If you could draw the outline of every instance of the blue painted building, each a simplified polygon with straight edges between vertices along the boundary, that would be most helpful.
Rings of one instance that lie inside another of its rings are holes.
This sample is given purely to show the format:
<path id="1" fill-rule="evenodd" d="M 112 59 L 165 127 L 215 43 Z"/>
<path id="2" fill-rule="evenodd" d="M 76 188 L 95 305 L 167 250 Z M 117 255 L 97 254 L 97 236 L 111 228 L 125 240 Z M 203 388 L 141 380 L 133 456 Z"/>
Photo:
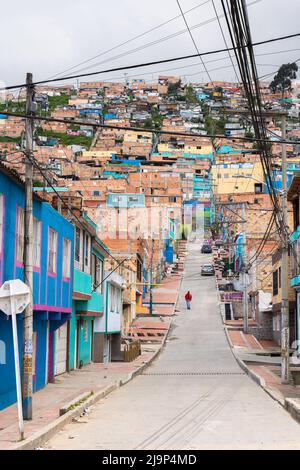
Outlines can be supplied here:
<path id="1" fill-rule="evenodd" d="M 296 317 L 295 334 L 294 336 L 297 341 L 297 345 L 298 355 L 300 355 L 300 174 L 296 174 L 293 178 L 288 193 L 288 200 L 293 204 L 293 226 L 292 228 L 293 232 L 290 239 L 291 245 L 292 246 L 291 253 L 292 264 L 291 269 L 291 287 L 295 290 L 296 308 Z M 291 314 L 291 301 L 290 303 L 290 316 Z"/>
<path id="2" fill-rule="evenodd" d="M 244 233 L 239 233 L 241 234 L 238 234 L 235 240 L 234 252 L 235 262 L 235 271 L 239 273 L 242 269 L 245 263 L 245 247 L 246 237 Z"/>
<path id="3" fill-rule="evenodd" d="M 55 331 L 71 317 L 72 309 L 72 286 L 74 230 L 73 226 L 47 203 L 34 195 L 33 206 L 33 330 L 33 390 L 36 391 L 44 387 L 48 381 L 52 381 L 54 375 L 55 343 L 54 339 Z M 0 285 L 7 280 L 18 278 L 24 281 L 24 266 L 23 262 L 24 244 L 24 211 L 25 199 L 24 184 L 15 173 L 8 170 L 4 166 L 0 166 Z M 16 401 L 15 381 L 11 319 L 6 317 L 4 313 L 0 312 L 0 343 L 5 351 L 5 360 L 0 361 L 0 409 L 5 408 Z M 19 347 L 21 352 L 22 345 L 22 329 L 23 315 L 18 315 Z"/>

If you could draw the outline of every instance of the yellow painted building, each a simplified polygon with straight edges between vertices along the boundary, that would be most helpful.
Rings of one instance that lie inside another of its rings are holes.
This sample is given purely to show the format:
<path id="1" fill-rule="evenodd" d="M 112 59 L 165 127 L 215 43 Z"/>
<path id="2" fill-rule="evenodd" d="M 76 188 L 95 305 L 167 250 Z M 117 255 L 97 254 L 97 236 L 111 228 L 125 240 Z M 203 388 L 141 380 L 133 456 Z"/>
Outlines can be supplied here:
<path id="1" fill-rule="evenodd" d="M 202 154 L 204 155 L 211 154 L 215 151 L 214 150 L 212 145 L 206 143 L 202 145 L 201 144 L 197 145 L 187 145 L 186 143 L 182 149 L 174 149 L 174 147 L 173 146 L 168 144 L 169 143 L 165 143 L 163 144 L 158 144 L 158 152 L 163 153 L 168 152 L 172 152 L 176 155 L 176 152 L 183 152 L 186 154 L 197 155 Z"/>
<path id="2" fill-rule="evenodd" d="M 129 131 L 125 131 L 124 136 L 124 142 L 128 142 L 139 143 L 142 141 L 151 143 L 152 141 L 152 133 L 148 132 L 139 132 Z"/>
<path id="3" fill-rule="evenodd" d="M 255 161 L 257 162 L 218 164 L 213 165 L 212 170 L 214 190 L 215 194 L 219 195 L 239 193 L 254 193 L 265 192 L 263 168 L 260 161 Z"/>
<path id="4" fill-rule="evenodd" d="M 87 159 L 92 159 L 93 157 L 104 158 L 110 159 L 112 156 L 114 152 L 112 151 L 103 151 L 97 150 L 93 151 L 83 151 L 81 156 Z"/>

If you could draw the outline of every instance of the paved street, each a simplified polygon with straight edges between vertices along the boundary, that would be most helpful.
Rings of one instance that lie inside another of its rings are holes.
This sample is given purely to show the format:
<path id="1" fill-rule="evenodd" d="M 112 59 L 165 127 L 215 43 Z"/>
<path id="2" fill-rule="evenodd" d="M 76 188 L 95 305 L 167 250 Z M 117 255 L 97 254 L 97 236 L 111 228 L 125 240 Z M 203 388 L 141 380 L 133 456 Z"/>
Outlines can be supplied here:
<path id="1" fill-rule="evenodd" d="M 209 256 L 200 254 L 200 245 L 192 244 L 189 249 L 185 272 L 180 294 L 179 313 L 174 317 L 173 326 L 165 350 L 152 366 L 146 370 L 144 374 L 111 394 L 94 408 L 87 417 L 83 417 L 80 423 L 73 423 L 69 425 L 47 444 L 46 448 L 61 449 L 203 449 L 243 448 L 256 449 L 284 448 L 300 449 L 300 427 L 281 406 L 271 398 L 240 369 L 235 360 L 227 343 L 218 309 L 217 298 L 214 278 L 200 278 L 200 264 L 209 261 Z M 187 311 L 183 299 L 184 294 L 189 288 L 193 295 L 192 311 Z"/>

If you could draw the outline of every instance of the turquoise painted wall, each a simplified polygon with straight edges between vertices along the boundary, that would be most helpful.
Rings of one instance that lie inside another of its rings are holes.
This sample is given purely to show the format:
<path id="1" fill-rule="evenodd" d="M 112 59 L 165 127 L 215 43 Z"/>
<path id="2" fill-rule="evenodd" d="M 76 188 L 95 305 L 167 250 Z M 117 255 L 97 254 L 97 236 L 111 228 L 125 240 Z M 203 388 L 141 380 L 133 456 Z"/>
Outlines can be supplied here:
<path id="1" fill-rule="evenodd" d="M 91 275 L 90 275 L 78 270 L 79 269 L 74 269 L 74 290 L 75 292 L 79 292 L 88 295 L 92 294 L 91 293 L 92 278 Z"/>
<path id="2" fill-rule="evenodd" d="M 88 364 L 91 360 L 91 341 L 92 325 L 92 321 L 90 317 L 86 317 L 88 318 L 84 318 L 82 322 L 80 322 L 78 340 L 79 338 L 78 351 L 78 363 L 79 365 L 82 360 L 83 365 L 84 365 Z M 85 329 L 84 325 L 86 321 L 87 328 L 87 332 L 85 336 Z"/>
<path id="3" fill-rule="evenodd" d="M 72 316 L 70 320 L 69 319 L 70 324 L 69 333 L 69 350 L 68 365 L 70 370 L 73 370 L 75 367 L 75 345 L 76 325 L 76 310 L 75 306 L 76 302 L 74 300 L 72 303 Z"/>

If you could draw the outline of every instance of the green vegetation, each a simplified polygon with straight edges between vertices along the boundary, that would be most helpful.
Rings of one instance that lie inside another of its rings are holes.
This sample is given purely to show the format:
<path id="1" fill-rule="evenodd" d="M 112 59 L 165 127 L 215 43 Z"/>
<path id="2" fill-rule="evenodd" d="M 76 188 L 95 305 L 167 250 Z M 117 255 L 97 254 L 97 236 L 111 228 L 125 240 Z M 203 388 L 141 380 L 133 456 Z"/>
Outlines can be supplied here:
<path id="1" fill-rule="evenodd" d="M 5 114 L 5 111 L 9 112 L 20 113 L 24 113 L 26 104 L 25 101 L 9 101 L 5 103 L 0 103 L 0 113 L 1 113 Z"/>
<path id="2" fill-rule="evenodd" d="M 45 185 L 45 184 L 42 180 L 36 179 L 34 179 L 33 182 L 33 187 L 44 187 Z"/>
<path id="3" fill-rule="evenodd" d="M 185 87 L 185 97 L 187 102 L 192 103 L 198 103 L 198 100 L 195 94 L 192 86 L 190 85 L 189 85 Z"/>
<path id="4" fill-rule="evenodd" d="M 58 107 L 60 107 L 67 106 L 69 101 L 69 96 L 66 94 L 62 94 L 59 96 L 53 96 L 48 97 L 49 109 L 50 113 Z"/>
<path id="5" fill-rule="evenodd" d="M 0 142 L 5 142 L 3 143 L 9 142 L 7 143 L 11 142 L 19 144 L 21 143 L 21 137 L 12 137 L 4 136 L 0 136 Z"/>
<path id="6" fill-rule="evenodd" d="M 226 119 L 222 118 L 218 120 L 213 118 L 209 116 L 205 116 L 205 126 L 207 131 L 209 135 L 223 134 L 225 133 L 225 129 Z"/>
<path id="7" fill-rule="evenodd" d="M 168 86 L 168 95 L 173 96 L 177 96 L 178 92 L 181 87 L 181 80 L 177 81 L 179 82 L 174 83 L 170 83 Z"/>
<path id="8" fill-rule="evenodd" d="M 151 113 L 151 117 L 147 118 L 144 123 L 144 128 L 148 129 L 159 130 L 160 130 L 162 126 L 163 118 L 159 112 L 158 111 L 156 105 L 154 108 L 153 106 Z"/>
<path id="9" fill-rule="evenodd" d="M 92 143 L 92 137 L 88 137 L 84 135 L 76 136 L 74 136 L 62 133 L 50 131 L 45 131 L 39 128 L 37 132 L 38 135 L 48 137 L 46 138 L 53 139 L 58 139 L 61 145 L 69 146 L 70 145 L 80 145 L 84 147 L 89 149 Z"/>
<path id="10" fill-rule="evenodd" d="M 204 104 L 202 106 L 202 111 L 204 116 L 205 128 L 208 134 L 211 135 L 222 134 L 222 136 L 225 132 L 225 128 L 226 120 L 224 116 L 221 116 L 219 120 L 217 119 L 212 118 L 209 114 L 209 109 L 208 105 Z"/>
<path id="11" fill-rule="evenodd" d="M 297 79 L 298 66 L 295 61 L 294 63 L 283 64 L 279 69 L 273 80 L 270 85 L 270 89 L 274 94 L 279 90 L 282 94 L 283 99 L 286 91 L 292 91 L 292 80 Z"/>

